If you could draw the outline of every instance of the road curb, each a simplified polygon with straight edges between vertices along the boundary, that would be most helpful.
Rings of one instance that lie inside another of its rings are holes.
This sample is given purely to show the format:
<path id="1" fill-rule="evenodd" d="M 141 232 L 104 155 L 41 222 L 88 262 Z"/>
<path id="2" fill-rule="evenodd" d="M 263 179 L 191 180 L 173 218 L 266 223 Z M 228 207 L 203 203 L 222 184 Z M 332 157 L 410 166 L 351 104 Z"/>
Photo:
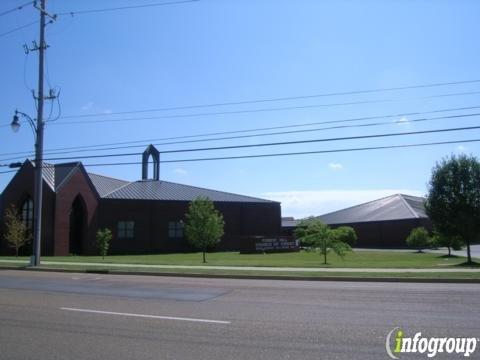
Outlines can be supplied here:
<path id="1" fill-rule="evenodd" d="M 154 272 L 128 271 L 109 269 L 87 269 L 83 270 L 59 268 L 44 268 L 16 267 L 0 266 L 0 270 L 17 270 L 37 272 L 79 273 L 113 275 L 155 276 L 170 277 L 199 278 L 214 279 L 235 279 L 258 280 L 278 280 L 311 281 L 358 282 L 376 282 L 405 283 L 448 283 L 471 284 L 480 284 L 480 279 L 464 279 L 460 278 L 456 279 L 412 278 L 380 277 L 323 276 L 309 276 L 279 275 L 275 276 L 271 275 L 211 274 L 194 273 Z"/>

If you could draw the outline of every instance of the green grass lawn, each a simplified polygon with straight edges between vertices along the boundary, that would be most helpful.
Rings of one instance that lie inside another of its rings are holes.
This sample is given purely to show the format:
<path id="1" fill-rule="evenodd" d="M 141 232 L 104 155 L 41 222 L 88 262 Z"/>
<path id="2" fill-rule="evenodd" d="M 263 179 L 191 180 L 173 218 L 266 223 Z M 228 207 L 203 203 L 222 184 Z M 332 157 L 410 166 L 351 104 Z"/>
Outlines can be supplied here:
<path id="1" fill-rule="evenodd" d="M 259 254 L 240 254 L 236 252 L 220 252 L 207 254 L 207 265 L 230 266 L 257 266 L 290 267 L 319 267 L 342 268 L 440 268 L 461 267 L 462 263 L 467 260 L 463 257 L 455 257 L 447 258 L 440 254 L 428 253 L 386 251 L 357 251 L 350 253 L 343 259 L 333 254 L 329 255 L 328 260 L 329 264 L 325 266 L 322 258 L 318 253 L 302 252 L 295 253 Z M 98 256 L 41 257 L 45 261 L 80 262 L 89 262 L 111 264 L 125 263 L 134 264 L 197 265 L 203 265 L 201 253 L 179 253 L 175 254 L 137 255 L 122 255 L 108 256 L 103 260 Z M 0 259 L 16 259 L 13 257 L 0 257 Z M 20 259 L 29 260 L 25 257 Z"/>

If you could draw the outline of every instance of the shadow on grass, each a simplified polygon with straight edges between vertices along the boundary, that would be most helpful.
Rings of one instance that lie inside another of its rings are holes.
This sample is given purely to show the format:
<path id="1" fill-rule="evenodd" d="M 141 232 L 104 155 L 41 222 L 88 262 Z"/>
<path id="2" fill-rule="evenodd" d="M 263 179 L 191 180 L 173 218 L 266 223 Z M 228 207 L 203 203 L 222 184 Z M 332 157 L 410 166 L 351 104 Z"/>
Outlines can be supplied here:
<path id="1" fill-rule="evenodd" d="M 463 257 L 461 256 L 451 254 L 453 255 L 444 254 L 446 255 L 442 255 L 438 256 L 438 258 L 449 259 L 457 259 Z"/>
<path id="2" fill-rule="evenodd" d="M 478 268 L 480 267 L 480 263 L 475 262 L 473 261 L 469 263 L 468 261 L 462 263 L 454 265 L 454 266 L 459 267 L 463 267 Z"/>

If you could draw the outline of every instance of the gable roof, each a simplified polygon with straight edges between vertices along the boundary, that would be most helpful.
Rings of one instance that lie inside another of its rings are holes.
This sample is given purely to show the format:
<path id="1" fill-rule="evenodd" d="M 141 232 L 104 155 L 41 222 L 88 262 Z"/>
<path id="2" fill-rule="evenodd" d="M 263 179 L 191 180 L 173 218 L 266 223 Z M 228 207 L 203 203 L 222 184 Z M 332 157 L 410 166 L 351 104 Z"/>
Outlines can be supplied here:
<path id="1" fill-rule="evenodd" d="M 81 162 L 71 162 L 73 163 L 54 164 L 44 163 L 43 179 L 52 190 L 56 192 L 75 172 L 79 170 L 85 173 L 88 179 L 100 198 L 113 199 L 136 200 L 153 200 L 176 201 L 191 201 L 200 196 L 207 197 L 211 200 L 217 202 L 238 202 L 261 203 L 278 203 L 274 201 L 242 195 L 176 183 L 158 180 L 144 180 L 131 182 L 123 180 L 86 172 Z M 34 162 L 27 160 L 26 162 L 35 167 Z"/>
<path id="2" fill-rule="evenodd" d="M 380 221 L 396 220 L 416 218 L 427 218 L 424 205 L 425 198 L 401 194 L 396 194 L 387 197 L 326 214 L 317 217 L 327 224 L 341 224 L 365 222 Z"/>
<path id="3" fill-rule="evenodd" d="M 200 196 L 207 197 L 211 200 L 217 202 L 261 202 L 272 203 L 273 201 L 241 195 L 176 183 L 158 180 L 145 180 L 132 182 L 128 182 L 116 179 L 103 177 L 103 176 L 89 173 L 88 174 L 101 197 L 109 199 L 149 200 L 184 201 L 191 201 Z"/>
<path id="4" fill-rule="evenodd" d="M 120 188 L 126 185 L 130 184 L 130 182 L 101 175 L 91 173 L 87 173 L 90 179 L 98 193 L 100 197 L 105 197 L 109 194 L 114 192 Z"/>
<path id="5" fill-rule="evenodd" d="M 56 192 L 69 177 L 73 175 L 76 170 L 81 168 L 82 166 L 81 162 L 70 162 L 72 163 L 55 164 L 47 163 L 43 163 L 43 168 L 42 175 L 45 182 L 52 190 Z M 24 164 L 28 164 L 35 168 L 35 162 L 27 159 L 27 160 Z"/>

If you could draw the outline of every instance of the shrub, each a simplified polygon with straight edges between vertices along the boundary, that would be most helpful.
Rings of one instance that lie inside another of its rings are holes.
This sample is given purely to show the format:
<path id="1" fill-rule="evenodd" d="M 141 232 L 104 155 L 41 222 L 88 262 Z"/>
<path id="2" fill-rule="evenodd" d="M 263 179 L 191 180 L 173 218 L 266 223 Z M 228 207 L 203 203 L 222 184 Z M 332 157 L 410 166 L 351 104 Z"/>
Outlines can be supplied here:
<path id="1" fill-rule="evenodd" d="M 99 229 L 96 234 L 97 246 L 99 252 L 102 257 L 103 260 L 106 255 L 107 255 L 111 240 L 112 240 L 112 233 L 110 229 L 106 228 L 102 229 Z"/>
<path id="2" fill-rule="evenodd" d="M 406 240 L 407 245 L 412 248 L 415 248 L 420 252 L 427 247 L 428 247 L 430 239 L 428 231 L 423 227 L 418 227 L 413 229 L 409 235 Z"/>

